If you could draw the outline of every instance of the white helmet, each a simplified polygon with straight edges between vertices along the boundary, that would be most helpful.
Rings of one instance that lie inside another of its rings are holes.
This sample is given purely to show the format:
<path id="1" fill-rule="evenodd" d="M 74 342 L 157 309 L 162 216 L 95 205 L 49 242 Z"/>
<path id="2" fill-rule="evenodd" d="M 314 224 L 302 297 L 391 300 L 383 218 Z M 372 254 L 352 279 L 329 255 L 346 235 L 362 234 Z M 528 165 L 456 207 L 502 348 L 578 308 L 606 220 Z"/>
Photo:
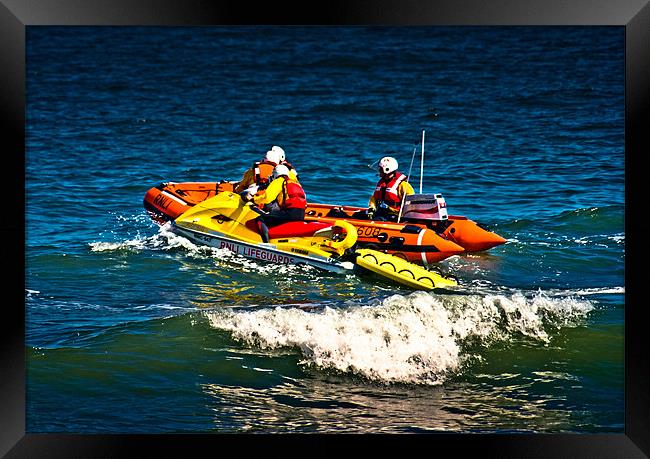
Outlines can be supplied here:
<path id="1" fill-rule="evenodd" d="M 275 167 L 272 176 L 273 180 L 280 176 L 288 176 L 289 172 L 289 170 L 287 166 L 280 164 Z"/>
<path id="2" fill-rule="evenodd" d="M 275 163 L 276 165 L 281 163 L 281 162 L 284 158 L 284 151 L 279 147 L 273 147 L 272 149 L 266 152 L 265 160 Z"/>
<path id="3" fill-rule="evenodd" d="M 285 152 L 281 147 L 277 146 L 273 146 L 270 151 L 274 151 L 279 153 L 280 157 L 280 162 L 284 162 L 286 159 Z"/>
<path id="4" fill-rule="evenodd" d="M 383 157 L 379 162 L 379 166 L 378 166 L 380 173 L 385 174 L 390 174 L 398 169 L 398 163 L 396 159 L 392 157 Z"/>
<path id="5" fill-rule="evenodd" d="M 273 145 L 270 150 L 266 152 L 266 160 L 276 164 L 279 164 L 285 160 L 284 151 L 282 148 L 277 146 L 278 145 Z"/>

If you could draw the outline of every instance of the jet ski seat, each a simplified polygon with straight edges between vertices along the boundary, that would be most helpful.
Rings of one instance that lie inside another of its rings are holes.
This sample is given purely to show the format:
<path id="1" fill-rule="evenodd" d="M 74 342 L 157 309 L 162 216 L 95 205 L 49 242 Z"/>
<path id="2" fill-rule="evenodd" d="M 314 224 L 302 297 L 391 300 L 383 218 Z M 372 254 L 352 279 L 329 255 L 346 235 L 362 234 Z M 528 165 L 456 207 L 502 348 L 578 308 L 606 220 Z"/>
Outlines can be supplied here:
<path id="1" fill-rule="evenodd" d="M 294 221 L 274 226 L 268 229 L 268 233 L 269 239 L 275 239 L 287 237 L 308 237 L 313 235 L 317 231 L 326 228 L 331 227 L 332 223 L 318 222 Z M 260 220 L 257 219 L 246 222 L 247 227 L 259 233 L 260 232 L 259 221 Z"/>
<path id="2" fill-rule="evenodd" d="M 269 238 L 274 239 L 286 237 L 305 237 L 312 236 L 316 231 L 333 226 L 329 223 L 317 222 L 293 221 L 295 222 L 289 222 L 274 226 L 269 228 Z"/>

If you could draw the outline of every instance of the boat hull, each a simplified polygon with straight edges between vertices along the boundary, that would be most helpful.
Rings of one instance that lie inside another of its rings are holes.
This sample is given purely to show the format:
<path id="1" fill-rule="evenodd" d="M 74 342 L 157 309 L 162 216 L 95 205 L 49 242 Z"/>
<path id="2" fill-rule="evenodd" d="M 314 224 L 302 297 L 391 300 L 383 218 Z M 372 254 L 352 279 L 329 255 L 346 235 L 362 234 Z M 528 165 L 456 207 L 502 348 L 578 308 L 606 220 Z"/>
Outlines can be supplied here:
<path id="1" fill-rule="evenodd" d="M 463 216 L 450 215 L 446 220 L 437 221 L 409 220 L 404 222 L 430 229 L 444 239 L 460 246 L 467 252 L 481 252 L 505 243 L 505 239 L 497 234 L 483 228 L 475 222 Z M 333 217 L 328 217 L 335 209 L 346 214 L 350 218 L 342 217 L 354 225 L 367 225 L 369 220 L 354 220 L 352 216 L 367 209 L 362 207 L 348 206 L 337 206 L 326 204 L 309 203 L 306 212 L 306 219 L 318 219 L 327 221 Z"/>
<path id="2" fill-rule="evenodd" d="M 171 229 L 174 233 L 184 237 L 197 243 L 220 249 L 227 249 L 235 254 L 262 261 L 280 264 L 307 264 L 328 271 L 336 273 L 349 273 L 353 268 L 353 264 L 349 262 L 339 262 L 331 258 L 318 258 L 305 256 L 276 249 L 271 244 L 251 243 L 233 239 L 224 234 L 202 228 L 192 228 L 190 224 L 172 222 Z"/>
<path id="3" fill-rule="evenodd" d="M 232 186 L 229 186 L 230 190 L 226 190 L 225 186 L 220 187 L 221 183 L 211 182 L 186 182 L 180 183 L 170 182 L 166 182 L 151 188 L 146 193 L 143 202 L 144 207 L 154 221 L 161 224 L 174 220 L 190 208 L 202 201 L 214 196 L 219 192 L 228 191 L 232 191 Z"/>

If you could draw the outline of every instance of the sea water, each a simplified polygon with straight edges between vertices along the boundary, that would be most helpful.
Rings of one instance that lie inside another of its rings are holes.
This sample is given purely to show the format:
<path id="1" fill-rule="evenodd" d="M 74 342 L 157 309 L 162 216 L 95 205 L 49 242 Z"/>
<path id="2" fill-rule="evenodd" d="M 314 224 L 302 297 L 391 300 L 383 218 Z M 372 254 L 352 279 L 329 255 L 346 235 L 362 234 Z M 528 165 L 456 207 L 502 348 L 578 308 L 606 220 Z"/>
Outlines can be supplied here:
<path id="1" fill-rule="evenodd" d="M 25 260 L 27 431 L 108 433 L 209 432 L 624 432 L 624 28 L 614 27 L 223 27 L 192 28 L 118 27 L 28 27 L 26 70 L 26 249 Z M 453 256 L 435 268 L 460 280 L 460 292 L 416 292 L 371 274 L 332 274 L 311 267 L 254 261 L 226 249 L 197 245 L 153 223 L 141 206 L 145 191 L 161 182 L 236 180 L 273 145 L 281 145 L 297 170 L 309 201 L 364 206 L 378 177 L 370 165 L 386 154 L 395 157 L 417 191 L 444 194 L 450 215 L 464 215 L 506 238 L 507 243 L 483 253 Z M 423 177 L 419 174 L 423 129 L 425 133 Z"/>

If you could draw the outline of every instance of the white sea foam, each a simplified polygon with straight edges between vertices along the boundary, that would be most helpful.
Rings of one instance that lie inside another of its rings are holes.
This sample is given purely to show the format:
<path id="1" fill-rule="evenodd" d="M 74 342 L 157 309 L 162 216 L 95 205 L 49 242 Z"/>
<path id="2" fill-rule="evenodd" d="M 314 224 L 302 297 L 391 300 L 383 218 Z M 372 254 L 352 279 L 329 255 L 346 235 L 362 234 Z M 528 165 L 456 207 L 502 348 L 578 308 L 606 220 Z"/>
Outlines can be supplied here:
<path id="1" fill-rule="evenodd" d="M 624 234 L 620 234 L 618 235 L 608 236 L 608 240 L 609 239 L 617 243 L 618 244 L 625 243 L 625 236 Z"/>
<path id="2" fill-rule="evenodd" d="M 145 241 L 140 239 L 127 241 L 119 242 L 94 242 L 89 244 L 91 251 L 95 252 L 114 251 L 118 250 L 131 249 L 140 250 L 144 248 Z"/>
<path id="3" fill-rule="evenodd" d="M 571 292 L 571 294 L 584 296 L 589 295 L 612 294 L 625 294 L 625 287 L 618 287 L 596 288 L 591 288 L 579 289 Z"/>
<path id="4" fill-rule="evenodd" d="M 356 306 L 343 309 L 325 308 L 318 312 L 308 312 L 300 309 L 279 307 L 252 311 L 222 310 L 204 313 L 213 327 L 231 332 L 234 339 L 265 349 L 291 347 L 299 349 L 304 358 L 302 364 L 357 374 L 376 381 L 427 384 L 439 384 L 451 373 L 458 372 L 467 359 L 472 359 L 471 355 L 463 352 L 463 344 L 486 346 L 493 342 L 511 339 L 517 336 L 549 343 L 551 329 L 578 324 L 593 308 L 588 301 L 569 298 L 550 298 L 540 293 L 530 299 L 519 293 L 508 295 L 435 295 L 423 292 L 416 292 L 407 296 L 393 295 L 375 306 Z"/>
<path id="5" fill-rule="evenodd" d="M 138 237 L 133 239 L 117 242 L 94 242 L 89 244 L 92 252 L 129 251 L 137 252 L 147 250 L 161 250 L 166 251 L 174 249 L 184 250 L 188 256 L 198 258 L 213 258 L 223 262 L 235 264 L 243 272 L 255 272 L 263 275 L 276 276 L 280 275 L 284 277 L 297 274 L 306 275 L 315 275 L 320 271 L 311 265 L 289 265 L 269 263 L 259 263 L 254 260 L 237 254 L 226 248 L 217 248 L 194 243 L 188 239 L 173 232 L 169 223 L 160 227 L 159 232 L 149 237 Z"/>
<path id="6" fill-rule="evenodd" d="M 205 246 L 197 246 L 187 239 L 177 235 L 170 230 L 169 223 L 160 228 L 159 232 L 149 237 L 138 237 L 128 240 L 116 242 L 96 242 L 90 243 L 91 250 L 96 252 L 125 250 L 138 251 L 156 249 L 167 250 L 181 248 L 187 250 L 190 254 L 197 255 L 201 253 L 206 253 L 213 252 L 212 248 Z M 216 255 L 220 254 L 219 249 L 214 249 Z"/>
<path id="7" fill-rule="evenodd" d="M 567 237 L 566 240 L 582 245 L 595 245 L 595 246 L 608 248 L 610 246 L 606 243 L 600 242 L 601 241 L 612 241 L 618 244 L 625 244 L 625 234 L 611 235 L 605 235 L 599 234 L 597 235 L 584 236 L 582 237 L 573 239 Z"/>

